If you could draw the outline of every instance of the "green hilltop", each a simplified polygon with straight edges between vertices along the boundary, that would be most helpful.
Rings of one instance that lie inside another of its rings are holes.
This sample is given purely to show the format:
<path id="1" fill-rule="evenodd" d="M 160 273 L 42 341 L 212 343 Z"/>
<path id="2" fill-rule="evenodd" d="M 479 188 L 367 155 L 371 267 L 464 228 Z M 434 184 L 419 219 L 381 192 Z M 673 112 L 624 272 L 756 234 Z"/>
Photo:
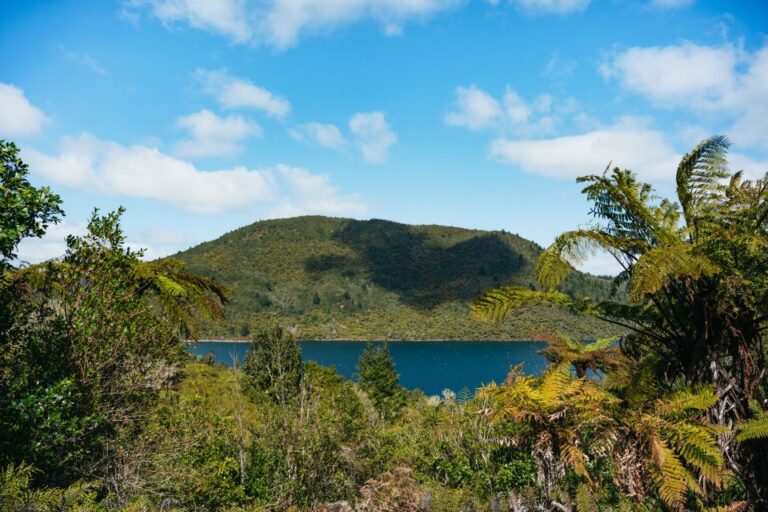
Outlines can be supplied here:
<path id="1" fill-rule="evenodd" d="M 317 216 L 308 216 L 285 219 L 261 221 L 241 228 L 173 256 L 186 262 L 192 272 L 215 278 L 233 291 L 225 321 L 204 324 L 203 336 L 227 338 L 245 336 L 269 319 L 276 319 L 285 326 L 297 326 L 302 339 L 421 340 L 425 339 L 478 340 L 531 339 L 540 329 L 556 330 L 583 338 L 593 338 L 617 332 L 607 324 L 592 319 L 573 316 L 553 308 L 528 308 L 498 326 L 472 321 L 468 304 L 488 288 L 511 284 L 535 288 L 533 265 L 542 248 L 533 242 L 504 231 L 484 231 L 432 225 L 415 226 L 382 220 L 363 221 Z M 561 289 L 577 296 L 608 297 L 612 280 L 573 272 Z"/>

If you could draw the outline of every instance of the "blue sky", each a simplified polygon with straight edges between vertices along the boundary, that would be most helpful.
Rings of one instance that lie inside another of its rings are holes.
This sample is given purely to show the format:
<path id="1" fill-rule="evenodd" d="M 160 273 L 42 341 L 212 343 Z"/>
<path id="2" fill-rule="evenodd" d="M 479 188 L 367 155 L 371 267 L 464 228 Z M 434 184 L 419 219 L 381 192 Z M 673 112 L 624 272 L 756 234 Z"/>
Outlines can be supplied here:
<path id="1" fill-rule="evenodd" d="M 768 170 L 768 1 L 644 0 L 127 0 L 62 1 L 4 0 L 0 12 L 0 136 L 19 143 L 35 184 L 48 184 L 65 199 L 66 220 L 43 240 L 23 242 L 19 258 L 32 262 L 61 254 L 64 234 L 81 232 L 92 208 L 128 207 L 123 223 L 132 245 L 146 247 L 151 257 L 173 253 L 259 219 L 309 214 L 388 219 L 411 223 L 512 230 L 545 246 L 560 232 L 589 222 L 588 207 L 574 178 L 602 171 L 609 162 L 634 170 L 664 193 L 672 192 L 675 166 L 681 155 L 706 136 L 721 132 L 732 138 L 731 164 L 756 177 Z M 595 273 L 613 270 L 602 256 L 583 265 Z"/>

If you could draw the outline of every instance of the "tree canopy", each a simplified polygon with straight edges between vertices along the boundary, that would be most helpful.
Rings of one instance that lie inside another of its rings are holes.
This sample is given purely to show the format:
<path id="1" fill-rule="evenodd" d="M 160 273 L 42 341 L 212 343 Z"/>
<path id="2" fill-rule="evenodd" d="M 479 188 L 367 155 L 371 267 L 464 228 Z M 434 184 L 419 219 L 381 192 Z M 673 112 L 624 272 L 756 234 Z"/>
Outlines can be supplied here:
<path id="1" fill-rule="evenodd" d="M 766 399 L 765 369 L 766 343 L 764 334 L 768 324 L 768 176 L 754 180 L 745 180 L 742 172 L 728 172 L 726 153 L 729 143 L 725 137 L 717 136 L 704 140 L 683 157 L 676 171 L 677 200 L 658 197 L 648 183 L 639 182 L 632 171 L 612 168 L 599 175 L 582 176 L 578 181 L 585 184 L 583 191 L 592 204 L 593 225 L 561 234 L 540 256 L 535 270 L 544 292 L 508 287 L 489 291 L 473 305 L 475 316 L 482 319 L 500 319 L 513 313 L 520 305 L 532 302 L 555 304 L 623 326 L 629 332 L 621 341 L 622 353 L 631 358 L 627 372 L 645 370 L 647 391 L 659 396 L 683 387 L 711 386 L 713 402 L 702 408 L 716 428 L 729 428 L 740 419 L 750 421 L 748 431 L 758 433 L 754 422 L 763 415 L 753 407 Z M 600 302 L 556 292 L 555 288 L 578 264 L 599 248 L 613 256 L 623 270 L 614 282 L 629 289 L 630 303 Z M 733 445 L 734 431 L 721 431 L 717 440 L 724 457 L 750 486 L 755 500 L 767 500 L 768 476 L 765 467 L 765 444 Z"/>

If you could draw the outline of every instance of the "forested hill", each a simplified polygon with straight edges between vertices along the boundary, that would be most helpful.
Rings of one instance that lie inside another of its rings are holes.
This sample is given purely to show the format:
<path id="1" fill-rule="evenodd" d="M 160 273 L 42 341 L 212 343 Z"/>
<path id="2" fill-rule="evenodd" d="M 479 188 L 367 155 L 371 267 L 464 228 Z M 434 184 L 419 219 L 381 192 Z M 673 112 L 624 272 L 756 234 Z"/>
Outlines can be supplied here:
<path id="1" fill-rule="evenodd" d="M 532 242 L 510 233 L 481 231 L 439 226 L 414 226 L 379 220 L 362 221 L 316 216 L 256 222 L 174 256 L 188 262 L 191 271 L 215 278 L 232 289 L 233 295 L 225 323 L 205 325 L 203 335 L 210 337 L 240 337 L 257 328 L 268 317 L 276 317 L 286 326 L 297 326 L 303 339 L 527 339 L 542 326 L 583 337 L 594 337 L 609 333 L 607 325 L 592 319 L 576 318 L 551 308 L 527 309 L 499 326 L 476 323 L 470 319 L 469 303 L 486 289 L 509 283 L 534 287 L 533 263 L 542 249 Z M 577 295 L 606 296 L 610 289 L 610 280 L 574 273 L 565 284 L 562 290 Z"/>

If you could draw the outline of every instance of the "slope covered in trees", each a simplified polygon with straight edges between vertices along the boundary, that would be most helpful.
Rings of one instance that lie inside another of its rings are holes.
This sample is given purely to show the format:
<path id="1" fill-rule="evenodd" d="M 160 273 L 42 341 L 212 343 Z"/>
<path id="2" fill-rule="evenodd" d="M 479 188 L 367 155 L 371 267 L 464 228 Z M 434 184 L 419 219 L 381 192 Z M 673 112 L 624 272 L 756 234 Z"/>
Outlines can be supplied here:
<path id="1" fill-rule="evenodd" d="M 176 255 L 195 273 L 213 278 L 231 288 L 232 302 L 227 307 L 227 320 L 206 325 L 202 334 L 217 337 L 246 336 L 269 317 L 276 317 L 284 325 L 297 325 L 303 339 L 528 339 L 542 328 L 566 332 L 577 338 L 594 338 L 610 333 L 610 325 L 589 318 L 571 316 L 553 308 L 530 308 L 522 314 L 499 325 L 479 325 L 470 321 L 469 303 L 487 289 L 510 284 L 534 288 L 536 284 L 533 267 L 541 248 L 533 242 L 503 231 L 491 232 L 439 226 L 413 226 L 380 220 L 361 221 L 314 216 L 257 222 Z M 610 293 L 611 280 L 575 273 L 562 284 L 562 290 L 570 294 L 603 299 Z"/>

